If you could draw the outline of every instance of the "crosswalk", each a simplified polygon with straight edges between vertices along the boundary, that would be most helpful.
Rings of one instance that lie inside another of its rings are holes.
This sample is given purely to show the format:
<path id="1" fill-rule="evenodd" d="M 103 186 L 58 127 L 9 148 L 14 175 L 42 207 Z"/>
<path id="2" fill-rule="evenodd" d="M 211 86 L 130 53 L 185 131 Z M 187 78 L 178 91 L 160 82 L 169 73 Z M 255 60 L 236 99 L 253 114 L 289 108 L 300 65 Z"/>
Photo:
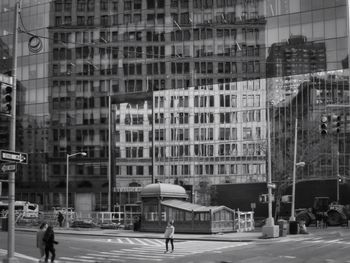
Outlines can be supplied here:
<path id="1" fill-rule="evenodd" d="M 129 244 L 134 245 L 153 246 L 164 246 L 164 240 L 162 239 L 157 239 L 137 238 L 110 238 L 108 239 L 104 238 L 102 239 L 94 239 L 94 242 L 99 242 L 106 243 L 104 242 L 119 244 Z"/>
<path id="2" fill-rule="evenodd" d="M 278 242 L 282 243 L 287 242 L 303 242 L 312 244 L 313 243 L 318 244 L 316 243 L 329 244 L 338 244 L 346 246 L 350 246 L 350 241 L 340 238 L 335 238 L 327 239 L 320 237 L 299 236 L 298 236 L 296 237 L 287 237 L 279 240 Z"/>
<path id="3" fill-rule="evenodd" d="M 82 262 L 90 263 L 103 262 L 160 262 L 172 259 L 175 259 L 196 254 L 208 252 L 219 251 L 226 248 L 240 247 L 248 245 L 248 242 L 229 242 L 207 241 L 186 241 L 182 242 L 175 242 L 175 249 L 173 253 L 164 253 L 164 242 L 160 245 L 156 244 L 152 245 L 147 244 L 142 246 L 125 248 L 119 250 L 103 251 L 96 253 L 88 253 L 84 255 L 79 255 L 72 257 L 59 257 L 57 262 L 68 262 L 66 263 Z"/>

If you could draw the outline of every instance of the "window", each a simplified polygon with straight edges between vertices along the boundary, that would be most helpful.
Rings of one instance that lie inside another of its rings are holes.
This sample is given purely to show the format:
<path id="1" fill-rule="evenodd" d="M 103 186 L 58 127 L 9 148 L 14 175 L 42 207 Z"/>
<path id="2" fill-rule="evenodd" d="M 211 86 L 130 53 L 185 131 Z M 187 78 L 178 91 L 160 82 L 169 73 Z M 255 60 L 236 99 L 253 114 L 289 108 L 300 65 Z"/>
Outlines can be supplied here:
<path id="1" fill-rule="evenodd" d="M 136 174 L 139 175 L 144 175 L 144 167 L 142 166 L 136 166 Z"/>
<path id="2" fill-rule="evenodd" d="M 243 130 L 243 139 L 251 139 L 253 138 L 252 133 L 252 128 L 246 127 L 244 127 Z"/>
<path id="3" fill-rule="evenodd" d="M 81 12 L 85 11 L 85 9 L 86 5 L 85 0 L 78 0 L 77 5 L 77 11 Z"/>
<path id="4" fill-rule="evenodd" d="M 133 175 L 133 173 L 132 168 L 134 167 L 130 166 L 126 166 L 127 174 L 128 175 Z"/>
<path id="5" fill-rule="evenodd" d="M 108 9 L 108 0 L 101 0 L 100 3 L 100 10 L 103 11 L 107 11 Z"/>
<path id="6" fill-rule="evenodd" d="M 55 3 L 55 11 L 57 12 L 61 12 L 62 10 L 62 1 L 60 0 L 56 0 Z"/>
<path id="7" fill-rule="evenodd" d="M 155 0 L 147 0 L 147 9 L 151 9 L 155 8 Z"/>

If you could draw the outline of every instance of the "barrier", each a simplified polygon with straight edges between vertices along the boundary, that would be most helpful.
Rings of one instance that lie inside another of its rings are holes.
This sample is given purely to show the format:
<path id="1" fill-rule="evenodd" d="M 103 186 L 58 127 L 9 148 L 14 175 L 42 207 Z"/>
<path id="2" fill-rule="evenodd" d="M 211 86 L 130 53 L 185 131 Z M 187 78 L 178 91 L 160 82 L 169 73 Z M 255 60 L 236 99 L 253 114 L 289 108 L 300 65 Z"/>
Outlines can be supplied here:
<path id="1" fill-rule="evenodd" d="M 252 231 L 255 229 L 254 224 L 254 212 L 242 212 L 238 210 L 236 212 L 235 210 L 234 223 L 234 230 L 238 232 L 243 232 Z"/>

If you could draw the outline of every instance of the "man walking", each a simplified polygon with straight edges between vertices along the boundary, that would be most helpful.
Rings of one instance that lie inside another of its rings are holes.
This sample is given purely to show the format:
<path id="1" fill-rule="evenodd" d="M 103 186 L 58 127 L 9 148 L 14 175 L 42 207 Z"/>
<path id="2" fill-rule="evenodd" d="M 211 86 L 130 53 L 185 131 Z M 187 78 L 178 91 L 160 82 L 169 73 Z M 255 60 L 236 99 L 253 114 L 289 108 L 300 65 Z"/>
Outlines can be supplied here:
<path id="1" fill-rule="evenodd" d="M 168 245 L 169 241 L 170 241 L 172 249 L 170 253 L 172 253 L 174 250 L 174 243 L 173 245 L 174 237 L 175 227 L 173 225 L 174 222 L 173 221 L 169 221 L 164 234 L 165 239 L 166 251 L 163 253 L 167 253 L 168 251 Z"/>
<path id="2" fill-rule="evenodd" d="M 59 211 L 57 219 L 60 227 L 62 227 L 62 225 L 64 218 L 63 214 L 60 212 Z"/>

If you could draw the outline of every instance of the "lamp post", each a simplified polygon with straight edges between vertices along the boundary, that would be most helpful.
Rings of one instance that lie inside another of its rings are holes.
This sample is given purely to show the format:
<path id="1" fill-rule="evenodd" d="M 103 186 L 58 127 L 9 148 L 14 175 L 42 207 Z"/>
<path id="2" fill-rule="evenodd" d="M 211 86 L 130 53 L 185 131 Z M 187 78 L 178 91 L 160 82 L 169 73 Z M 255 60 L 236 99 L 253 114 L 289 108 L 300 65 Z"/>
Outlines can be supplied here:
<path id="1" fill-rule="evenodd" d="M 293 174 L 292 191 L 292 197 L 291 214 L 290 221 L 295 221 L 295 194 L 296 176 L 296 169 L 297 167 L 301 167 L 305 166 L 305 162 L 301 162 L 295 163 L 294 161 Z"/>
<path id="2" fill-rule="evenodd" d="M 66 225 L 67 229 L 69 227 L 68 212 L 68 193 L 69 175 L 69 158 L 78 155 L 87 156 L 87 153 L 85 152 L 76 152 L 78 153 L 68 154 L 67 153 L 66 162 Z"/>
<path id="3" fill-rule="evenodd" d="M 305 164 L 305 162 L 300 162 L 296 163 L 297 153 L 297 132 L 298 124 L 298 120 L 296 117 L 295 122 L 295 130 L 294 137 L 295 135 L 294 144 L 294 156 L 293 165 L 292 192 L 292 197 L 291 214 L 290 221 L 295 221 L 295 193 L 296 175 L 296 168 L 299 167 L 303 167 Z"/>

